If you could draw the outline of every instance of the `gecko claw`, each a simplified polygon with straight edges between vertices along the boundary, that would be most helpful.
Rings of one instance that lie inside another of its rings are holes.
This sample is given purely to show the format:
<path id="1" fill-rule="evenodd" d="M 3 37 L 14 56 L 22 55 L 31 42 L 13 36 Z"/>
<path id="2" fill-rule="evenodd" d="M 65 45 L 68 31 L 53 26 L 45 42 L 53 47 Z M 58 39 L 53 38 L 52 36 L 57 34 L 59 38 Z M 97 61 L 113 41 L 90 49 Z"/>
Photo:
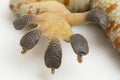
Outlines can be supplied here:
<path id="1" fill-rule="evenodd" d="M 52 68 L 51 70 L 51 74 L 55 74 L 55 69 Z"/>
<path id="2" fill-rule="evenodd" d="M 83 59 L 83 56 L 81 55 L 77 55 L 77 61 L 80 63 L 82 63 Z"/>
<path id="3" fill-rule="evenodd" d="M 28 50 L 22 49 L 21 54 L 25 54 L 27 51 Z"/>

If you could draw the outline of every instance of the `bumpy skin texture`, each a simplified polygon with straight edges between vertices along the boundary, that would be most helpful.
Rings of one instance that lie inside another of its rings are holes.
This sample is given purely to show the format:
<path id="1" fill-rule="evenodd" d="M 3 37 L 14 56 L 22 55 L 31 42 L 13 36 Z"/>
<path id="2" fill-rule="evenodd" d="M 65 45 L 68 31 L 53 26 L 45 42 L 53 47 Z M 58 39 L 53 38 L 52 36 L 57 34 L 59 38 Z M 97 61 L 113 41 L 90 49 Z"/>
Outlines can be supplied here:
<path id="1" fill-rule="evenodd" d="M 89 23 L 95 23 L 99 24 L 104 28 L 108 27 L 109 23 L 109 19 L 106 13 L 101 10 L 96 9 L 85 12 L 83 12 L 82 11 L 84 11 L 89 10 L 90 0 L 11 0 L 10 3 L 10 8 L 17 17 L 13 24 L 14 24 L 15 29 L 20 30 L 26 27 L 28 27 L 33 28 L 25 34 L 22 38 L 20 42 L 20 44 L 22 47 L 23 48 L 22 53 L 24 53 L 33 48 L 38 42 L 42 36 L 46 36 L 48 38 L 49 42 L 48 48 L 46 49 L 45 56 L 45 63 L 48 68 L 51 68 L 52 73 L 54 73 L 54 69 L 55 69 L 59 68 L 62 60 L 62 54 L 60 42 L 62 40 L 66 41 L 71 43 L 73 49 L 77 56 L 79 62 L 83 61 L 82 60 L 82 56 L 83 56 L 88 53 L 89 50 L 87 40 L 82 35 L 78 34 L 73 34 L 71 27 L 74 25 Z M 73 13 L 71 12 L 73 12 L 80 11 L 83 13 Z M 75 43 L 78 42 L 79 44 Z"/>
<path id="2" fill-rule="evenodd" d="M 89 5 L 90 3 L 89 2 L 91 1 L 87 0 L 10 0 L 10 7 L 14 13 L 18 16 L 21 16 L 27 14 L 39 14 L 47 10 L 47 11 L 52 10 L 53 11 L 54 10 L 55 12 L 55 9 L 51 9 L 51 8 L 55 8 L 55 6 L 58 8 L 56 9 L 59 9 L 60 12 L 60 9 L 61 5 L 59 5 L 61 4 L 57 5 L 59 3 L 55 4 L 57 3 L 55 2 L 52 1 L 56 1 L 58 1 L 62 3 L 72 12 L 74 12 L 85 11 L 89 9 Z M 51 1 L 53 3 L 46 2 L 46 4 L 42 3 L 42 1 Z M 62 10 L 64 9 L 62 8 L 61 8 Z M 48 7 L 45 6 L 50 6 Z"/>
<path id="3" fill-rule="evenodd" d="M 86 40 L 82 35 L 78 34 L 74 34 L 73 36 L 72 34 L 70 41 L 71 39 L 71 45 L 74 51 L 78 56 L 77 57 L 78 62 L 82 62 L 82 56 L 87 54 L 89 51 L 88 45 Z"/>
<path id="4" fill-rule="evenodd" d="M 120 19 L 119 21 L 120 17 L 120 0 L 92 0 L 92 4 L 91 7 L 94 8 L 98 8 L 106 12 L 109 17 L 110 21 L 110 26 L 106 28 L 103 28 L 105 31 L 107 35 L 110 39 L 115 49 L 116 48 L 120 53 Z"/>
<path id="5" fill-rule="evenodd" d="M 52 74 L 54 74 L 54 70 L 60 67 L 61 63 L 62 54 L 60 42 L 57 40 L 52 40 L 49 44 L 49 45 L 45 53 L 45 63 L 48 68 L 52 68 L 51 69 Z"/>

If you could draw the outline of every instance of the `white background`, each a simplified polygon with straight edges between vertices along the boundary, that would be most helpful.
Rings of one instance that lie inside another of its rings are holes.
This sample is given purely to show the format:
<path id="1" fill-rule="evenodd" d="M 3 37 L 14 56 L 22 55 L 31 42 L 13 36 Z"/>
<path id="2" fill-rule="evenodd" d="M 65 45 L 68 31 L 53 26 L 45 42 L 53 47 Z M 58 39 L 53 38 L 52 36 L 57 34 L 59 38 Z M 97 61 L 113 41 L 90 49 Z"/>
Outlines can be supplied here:
<path id="1" fill-rule="evenodd" d="M 15 17 L 13 15 L 9 9 L 8 5 L 9 1 L 10 0 L 1 0 L 0 3 L 0 80 L 120 80 L 120 54 L 115 50 L 114 50 L 109 41 L 106 37 L 102 29 L 97 26 L 93 25 L 89 26 L 82 26 L 74 27 L 73 30 L 75 33 L 79 33 L 85 36 L 88 41 L 90 50 L 89 53 L 84 59 L 83 63 L 79 64 L 76 59 L 76 56 L 72 49 L 70 44 L 63 42 L 62 43 L 63 57 L 61 66 L 58 70 L 57 68 L 55 75 L 51 75 L 50 73 L 50 69 L 47 68 L 44 63 L 44 49 L 46 44 L 44 40 L 43 40 L 40 42 L 38 44 L 34 49 L 30 50 L 27 54 L 23 55 L 20 54 L 21 48 L 19 44 L 19 42 L 21 38 L 25 32 L 24 30 L 19 31 L 15 30 L 12 24 Z"/>

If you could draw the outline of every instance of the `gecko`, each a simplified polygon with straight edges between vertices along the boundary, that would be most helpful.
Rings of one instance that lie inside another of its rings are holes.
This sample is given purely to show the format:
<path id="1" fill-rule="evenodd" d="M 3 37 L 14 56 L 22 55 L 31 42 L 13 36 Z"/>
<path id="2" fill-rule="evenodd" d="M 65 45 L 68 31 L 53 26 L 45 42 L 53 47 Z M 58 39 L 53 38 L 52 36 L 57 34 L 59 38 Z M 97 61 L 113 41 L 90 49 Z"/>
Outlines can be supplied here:
<path id="1" fill-rule="evenodd" d="M 120 18 L 119 10 L 120 12 L 120 1 L 118 0 L 10 0 L 10 2 L 9 7 L 16 17 L 15 21 L 13 23 L 15 29 L 20 30 L 26 28 L 24 27 L 28 27 L 31 29 L 21 38 L 20 43 L 22 49 L 21 53 L 23 54 L 35 47 L 36 45 L 41 39 L 44 35 L 49 41 L 49 43 L 45 52 L 44 58 L 45 64 L 47 67 L 51 69 L 51 73 L 54 74 L 56 68 L 57 70 L 60 66 L 62 61 L 62 57 L 61 42 L 63 40 L 71 44 L 72 47 L 77 56 L 77 58 L 78 62 L 82 62 L 83 58 L 83 56 L 87 55 L 89 52 L 89 48 L 88 43 L 86 39 L 83 35 L 79 34 L 74 34 L 72 30 L 72 26 L 90 23 L 94 23 L 99 24 L 104 31 L 107 36 L 110 40 L 116 50 L 120 51 L 120 25 L 119 16 Z"/>

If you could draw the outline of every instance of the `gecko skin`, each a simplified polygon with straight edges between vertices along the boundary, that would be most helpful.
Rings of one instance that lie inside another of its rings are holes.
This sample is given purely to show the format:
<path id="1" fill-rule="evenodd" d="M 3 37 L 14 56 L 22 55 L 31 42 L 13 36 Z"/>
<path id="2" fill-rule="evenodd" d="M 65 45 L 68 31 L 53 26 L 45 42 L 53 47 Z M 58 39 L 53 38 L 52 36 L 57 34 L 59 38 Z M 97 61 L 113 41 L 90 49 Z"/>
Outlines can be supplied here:
<path id="1" fill-rule="evenodd" d="M 100 9 L 107 13 L 108 17 L 109 15 L 110 23 L 110 27 L 104 28 L 103 28 L 107 35 L 110 39 L 110 40 L 116 50 L 117 49 L 120 53 L 120 19 L 119 21 L 120 17 L 120 11 L 119 13 L 120 9 L 120 0 L 92 0 L 92 4 L 91 7 L 94 8 Z"/>
<path id="2" fill-rule="evenodd" d="M 20 30 L 26 27 L 30 27 L 32 29 L 26 33 L 22 38 L 20 41 L 20 44 L 23 50 L 20 52 L 23 54 L 34 47 L 43 36 L 47 37 L 48 41 L 49 39 L 49 44 L 46 50 L 44 58 L 46 66 L 51 69 L 51 72 L 54 73 L 56 69 L 60 67 L 62 59 L 62 53 L 60 41 L 63 40 L 70 43 L 75 53 L 76 53 L 78 62 L 82 62 L 82 56 L 86 55 L 89 51 L 89 49 L 87 41 L 84 36 L 83 36 L 80 34 L 74 34 L 72 31 L 72 26 L 77 25 L 89 23 L 94 23 L 101 24 L 99 25 L 103 28 L 110 38 L 111 40 L 111 35 L 109 30 L 113 27 L 113 25 L 112 23 L 109 27 L 109 17 L 111 21 L 111 15 L 107 15 L 105 11 L 106 11 L 105 8 L 109 10 L 106 10 L 110 13 L 113 11 L 111 10 L 115 8 L 113 7 L 109 7 L 109 3 L 106 2 L 108 1 L 108 2 L 113 1 L 111 0 L 66 0 L 10 0 L 10 8 L 12 11 L 17 17 L 13 24 L 14 24 L 15 29 Z M 120 41 L 115 39 L 115 41 L 111 41 L 115 43 L 117 50 L 118 48 L 118 43 L 116 43 Z M 105 3 L 105 1 L 108 5 L 108 8 L 106 8 L 106 5 L 99 5 L 104 3 Z M 93 8 L 98 8 L 96 9 L 91 9 L 90 11 L 90 6 Z M 114 23 L 116 23 L 117 19 L 116 22 L 114 19 Z M 113 30 L 116 31 L 116 28 Z M 118 3 L 119 2 L 115 3 L 118 4 Z M 118 0 L 114 0 L 116 1 Z"/>

